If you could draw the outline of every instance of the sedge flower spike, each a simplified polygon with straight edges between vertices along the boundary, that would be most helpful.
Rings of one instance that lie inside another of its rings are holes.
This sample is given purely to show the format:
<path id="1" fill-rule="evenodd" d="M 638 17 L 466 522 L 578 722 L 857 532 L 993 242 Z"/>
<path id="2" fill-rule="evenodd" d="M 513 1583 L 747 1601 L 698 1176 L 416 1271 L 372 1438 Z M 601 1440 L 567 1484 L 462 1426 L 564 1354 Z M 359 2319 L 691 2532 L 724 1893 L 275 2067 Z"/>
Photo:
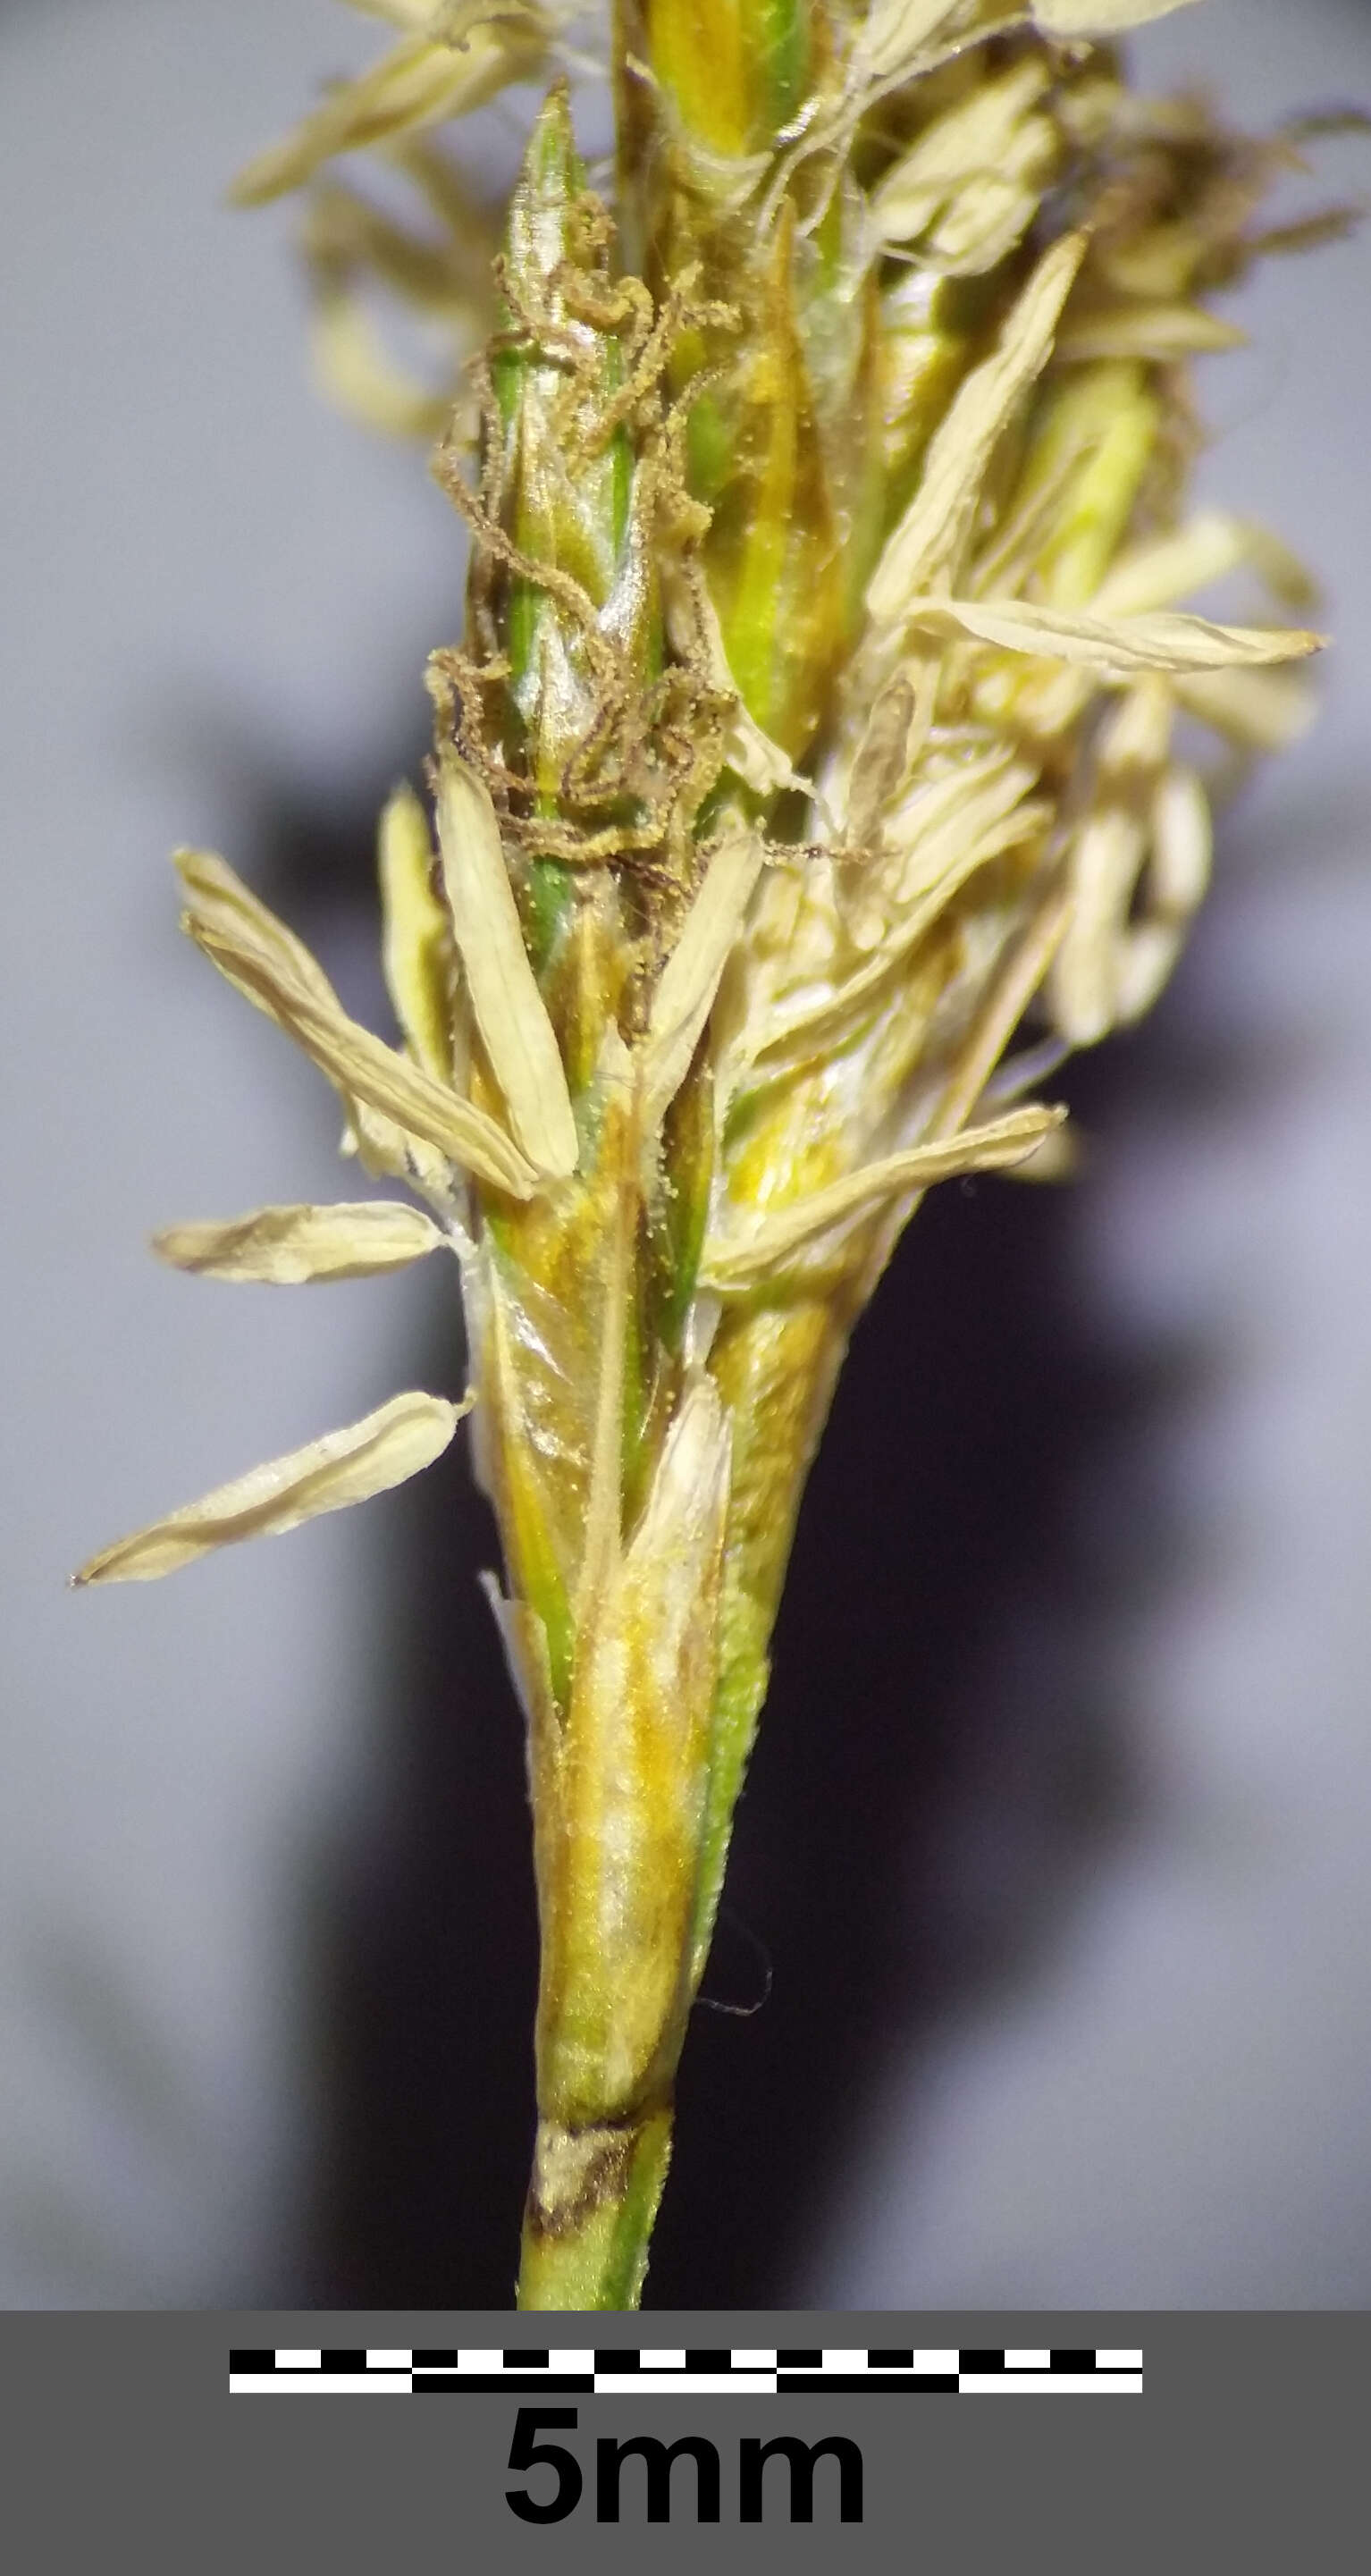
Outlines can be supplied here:
<path id="1" fill-rule="evenodd" d="M 156 1249 L 180 1269 L 284 1285 L 376 1274 L 440 1251 L 456 1257 L 466 1318 L 474 1463 L 499 1522 L 504 1580 L 489 1587 L 524 1715 L 542 1948 L 536 2035 L 537 2130 L 517 2297 L 531 2310 L 633 2307 L 669 2156 L 677 2067 L 708 1951 L 800 1496 L 852 1328 L 924 1190 L 952 1174 L 1066 1169 L 1063 1111 L 1023 1098 L 1046 1067 L 1146 1010 L 1169 974 L 1208 877 L 1212 786 L 1305 723 L 1308 583 L 1275 539 L 1186 495 L 1198 438 L 1186 362 L 1240 337 L 1213 302 L 1263 245 L 1256 211 L 1296 132 L 1259 145 L 1226 133 L 1199 101 L 1133 94 L 1111 39 L 1165 0 L 620 0 L 610 38 L 618 141 L 612 203 L 586 184 L 564 62 L 584 68 L 585 26 L 551 0 L 355 0 L 392 26 L 392 48 L 243 174 L 243 200 L 304 188 L 317 355 L 330 388 L 375 425 L 439 439 L 433 467 L 471 537 L 467 634 L 429 659 L 436 736 L 424 796 L 398 787 L 379 826 L 383 959 L 397 1043 L 354 1023 L 302 943 L 213 855 L 182 853 L 186 930 L 209 961 L 310 1056 L 338 1094 L 349 1151 L 409 1195 L 172 1226 Z M 416 1391 L 105 1550 L 78 1580 L 138 1579 L 389 1488 L 440 1453 L 465 1407 Z M 545 85 L 505 220 L 492 227 L 451 156 L 451 123 L 510 83 Z M 400 375 L 375 324 L 378 288 L 424 316 L 442 353 L 433 384 Z M 1277 611 L 1258 623 L 1218 626 L 1182 603 L 1245 565 Z M 387 209 L 335 165 L 370 150 L 388 165 Z M 1182 716 L 1228 750 L 1212 777 L 1176 736 Z M 413 227 L 391 210 L 397 172 L 420 208 Z"/>

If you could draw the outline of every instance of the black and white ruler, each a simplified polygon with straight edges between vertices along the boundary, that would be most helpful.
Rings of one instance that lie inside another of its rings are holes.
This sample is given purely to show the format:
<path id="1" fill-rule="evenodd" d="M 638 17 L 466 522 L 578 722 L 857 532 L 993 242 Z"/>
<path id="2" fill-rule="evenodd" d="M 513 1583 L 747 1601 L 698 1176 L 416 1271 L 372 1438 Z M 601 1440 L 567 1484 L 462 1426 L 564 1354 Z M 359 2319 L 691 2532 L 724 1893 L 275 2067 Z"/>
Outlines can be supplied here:
<path id="1" fill-rule="evenodd" d="M 507 2348 L 463 2349 L 234 2349 L 230 2356 L 230 2393 L 439 2393 L 459 2395 L 546 2396 L 861 2395 L 979 2393 L 1142 2393 L 1141 2350 L 969 2348 L 638 2349 Z"/>

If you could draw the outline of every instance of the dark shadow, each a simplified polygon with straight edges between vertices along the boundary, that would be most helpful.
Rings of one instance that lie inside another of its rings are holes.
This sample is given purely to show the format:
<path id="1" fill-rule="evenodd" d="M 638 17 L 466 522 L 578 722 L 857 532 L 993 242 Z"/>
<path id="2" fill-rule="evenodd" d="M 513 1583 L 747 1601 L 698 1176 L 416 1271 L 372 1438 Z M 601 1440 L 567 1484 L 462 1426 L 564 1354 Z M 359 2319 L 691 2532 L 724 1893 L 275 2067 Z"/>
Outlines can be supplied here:
<path id="1" fill-rule="evenodd" d="M 326 2306 L 510 2308 L 517 2270 L 519 2221 L 532 2132 L 532 2019 L 536 1992 L 537 1948 L 521 1730 L 491 1616 L 474 1576 L 496 1551 L 461 1445 L 406 1493 L 383 1610 L 381 1719 L 392 1794 L 388 1812 L 370 1818 L 326 1893 L 318 1931 L 324 2029 L 323 2145 L 308 2271 L 310 2300 Z M 432 1369 L 452 1378 L 452 1352 L 430 1354 Z"/>
<path id="2" fill-rule="evenodd" d="M 770 1954 L 774 1987 L 765 2008 L 746 2022 L 699 2010 L 681 2078 L 685 2115 L 650 2283 L 654 2303 L 789 2306 L 815 2223 L 837 2191 L 876 2075 L 994 1981 L 1022 1973 L 1069 1901 L 1073 1879 L 1130 1820 L 1137 1794 L 1091 1642 L 1073 1656 L 1070 1633 L 1089 1612 L 1090 1576 L 1077 1560 L 1070 1505 L 1086 1457 L 1128 1437 L 1175 1370 L 1140 1376 L 1110 1363 L 1066 1298 L 1070 1209 L 1059 1192 L 989 1184 L 935 1191 L 919 1213 L 853 1346 L 805 1502 L 776 1642 L 773 1686 L 737 1827 L 728 1901 Z M 1015 1668 L 997 1648 L 1012 1611 L 1030 1609 L 1034 1650 Z M 705 1989 L 725 1990 L 741 1969 L 724 1927 Z M 1107 1125 L 1107 1105 L 1079 1071 L 1068 1088 L 1086 1119 Z M 1155 1533 L 1133 1531 L 1130 1553 L 1153 1547 Z"/>
<path id="3" fill-rule="evenodd" d="M 1216 1380 L 1225 1356 L 1204 1347 L 1110 1347 L 1099 1316 L 1083 1305 L 1075 1251 L 1081 1199 L 1126 1105 L 1176 1127 L 1242 1106 L 1248 1119 L 1292 1070 L 1285 1056 L 1212 1045 L 1186 1016 L 1185 972 L 1148 1024 L 1069 1067 L 1057 1082 L 1088 1144 L 1076 1192 L 982 1181 L 935 1190 L 920 1211 L 854 1342 L 805 1501 L 776 1643 L 773 1685 L 739 1819 L 728 1884 L 729 1907 L 772 1962 L 771 1996 L 749 2020 L 698 2009 L 682 2071 L 683 2121 L 648 2285 L 653 2306 L 787 2307 L 802 2298 L 816 2231 L 838 2195 L 878 2077 L 1001 1988 L 1030 1979 L 1087 1881 L 1126 1837 L 1147 1829 L 1149 1792 L 1112 1666 L 1118 1624 L 1205 1552 L 1208 1533 L 1180 1526 L 1174 1501 L 1151 1492 L 1137 1465 L 1159 1425 Z M 733 1999 L 757 1970 L 723 1924 L 704 1989 Z M 1221 895 L 1199 935 L 1222 940 Z"/>
<path id="4" fill-rule="evenodd" d="M 532 2133 L 532 2026 L 538 1953 L 520 1721 L 477 1571 L 498 1561 L 493 1522 L 472 1481 L 466 1440 L 461 1435 L 446 1458 L 392 1500 L 393 1543 L 377 1571 L 374 1658 L 379 1799 L 342 1852 L 327 1855 L 305 1911 L 314 1985 L 321 2149 L 298 2267 L 303 2303 L 327 2306 L 506 2307 L 512 2304 L 522 2200 Z M 259 777 L 249 790 L 251 880 L 314 948 L 350 1007 L 383 1032 L 391 1026 L 376 953 L 375 816 L 396 776 L 419 778 L 430 737 L 418 728 L 387 775 L 378 775 L 345 811 L 320 808 L 283 779 Z M 413 1353 L 406 1382 L 459 1392 L 464 1371 L 456 1296 L 450 1328 Z"/>
<path id="5" fill-rule="evenodd" d="M 1079 1211 L 1071 1193 L 985 1181 L 931 1194 L 855 1342 L 806 1503 L 777 1643 L 775 1680 L 746 1796 L 707 1993 L 735 2005 L 770 1996 L 750 2018 L 697 2009 L 683 2068 L 680 2136 L 649 2282 L 650 2307 L 784 2307 L 800 2294 L 804 2252 L 843 2172 L 880 2070 L 1001 1983 L 1026 1976 L 1064 1926 L 1086 1875 L 1145 1818 L 1145 1792 L 1111 1674 L 1110 1631 L 1195 1545 L 1135 1473 L 1143 1435 L 1223 1364 L 1211 1351 L 1111 1349 L 1081 1298 L 1073 1248 Z M 379 1617 L 378 1726 L 390 1802 L 366 1818 L 320 1892 L 313 1931 L 324 2053 L 321 2156 L 303 2278 L 316 2305 L 499 2308 L 510 2304 L 532 2113 L 530 2036 L 537 1952 L 519 1723 L 476 1570 L 494 1560 L 494 1536 L 461 1445 L 406 1493 Z M 1125 1101 L 1179 1122 L 1252 1100 L 1289 1068 L 1202 1044 L 1187 1016 L 1183 980 L 1143 1030 L 1070 1069 L 1062 1084 L 1102 1165 Z M 362 922 L 374 924 L 370 812 L 354 832 L 274 791 L 264 797 L 254 880 L 354 983 L 348 1000 L 365 1010 Z M 454 1345 L 415 1353 L 415 1383 L 459 1383 Z M 1222 896 L 1202 935 L 1222 939 Z"/>

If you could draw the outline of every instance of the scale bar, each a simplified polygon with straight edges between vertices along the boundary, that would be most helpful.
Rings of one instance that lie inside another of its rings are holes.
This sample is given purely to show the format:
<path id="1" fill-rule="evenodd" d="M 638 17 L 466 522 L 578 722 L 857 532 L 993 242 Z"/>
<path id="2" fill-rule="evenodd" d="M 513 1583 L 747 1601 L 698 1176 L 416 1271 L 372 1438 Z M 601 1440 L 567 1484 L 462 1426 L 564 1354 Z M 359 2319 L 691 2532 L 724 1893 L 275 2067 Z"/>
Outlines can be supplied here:
<path id="1" fill-rule="evenodd" d="M 728 2397 L 1142 2394 L 1142 2352 L 1110 2348 L 817 2348 L 656 2350 L 648 2348 L 279 2348 L 236 2348 L 230 2353 L 230 2395 L 381 2393 L 553 2398 Z"/>

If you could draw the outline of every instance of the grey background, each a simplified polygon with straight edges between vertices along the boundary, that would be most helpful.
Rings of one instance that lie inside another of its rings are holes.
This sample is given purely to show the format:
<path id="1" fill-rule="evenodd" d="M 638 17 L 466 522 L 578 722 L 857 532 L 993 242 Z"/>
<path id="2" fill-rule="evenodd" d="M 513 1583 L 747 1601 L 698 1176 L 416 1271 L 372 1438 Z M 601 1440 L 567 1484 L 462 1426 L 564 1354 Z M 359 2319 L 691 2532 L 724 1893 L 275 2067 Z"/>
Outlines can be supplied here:
<path id="1" fill-rule="evenodd" d="M 703 2435 L 718 2445 L 724 2470 L 721 2525 L 702 2534 L 688 2514 L 689 2466 L 675 2471 L 683 2502 L 649 2540 L 653 2568 L 825 2568 L 844 2566 L 891 2568 L 929 2557 L 961 2576 L 1041 2557 L 1070 2576 L 1108 2566 L 1135 2576 L 1177 2559 L 1278 2571 L 1309 2556 L 1341 2564 L 1359 2505 L 1367 2328 L 1361 2317 L 1154 2317 L 1144 2331 L 1145 2389 L 1140 2399 L 753 2401 L 581 2400 L 573 2447 L 591 2475 L 596 2437 Z M 642 2563 L 645 2523 L 626 2468 L 622 2523 L 598 2529 L 585 2501 L 569 2521 L 542 2531 L 519 2525 L 503 2503 L 516 2403 L 499 2398 L 396 2401 L 228 2399 L 227 2354 L 245 2321 L 208 2317 L 23 2317 L 0 2331 L 0 2372 L 15 2457 L 6 2500 L 18 2529 L 34 2525 L 53 2564 L 74 2560 L 112 2528 L 136 2530 L 142 2565 L 183 2567 L 191 2534 L 197 2568 L 369 2568 L 400 2551 L 455 2565 L 636 2567 Z M 854 2437 L 864 2454 L 864 2526 L 838 2526 L 820 2480 L 813 2526 L 789 2528 L 768 2492 L 768 2522 L 751 2531 L 736 2526 L 736 2437 L 793 2432 L 812 2444 L 822 2429 Z M 500 2319 L 374 2315 L 307 2319 L 311 2342 L 491 2341 Z M 712 2343 L 779 2337 L 783 2320 L 758 2315 L 695 2320 Z M 876 2339 L 880 2318 L 804 2317 L 816 2342 Z M 1058 2345 L 1080 2340 L 1080 2318 L 999 2320 L 1013 2341 L 1027 2327 Z M 247 2328 L 271 2344 L 295 2341 L 302 2319 L 251 2317 Z M 1135 2320 L 1092 2318 L 1090 2340 L 1136 2341 Z M 945 2344 L 971 2340 L 952 2318 L 935 2323 Z M 78 2456 L 83 2474 L 51 2476 Z"/>
<path id="2" fill-rule="evenodd" d="M 491 1547 L 456 1460 L 404 1495 L 156 1586 L 72 1600 L 65 1572 L 106 1537 L 409 1384 L 461 1385 L 460 1343 L 437 1279 L 274 1297 L 164 1275 L 141 1248 L 153 1224 L 337 1188 L 329 1095 L 177 938 L 166 850 L 187 837 L 220 845 L 315 939 L 353 1007 L 379 1011 L 366 869 L 374 806 L 423 744 L 422 655 L 460 627 L 460 537 L 419 462 L 332 418 L 307 385 L 288 217 L 225 213 L 225 179 L 333 70 L 369 57 L 378 30 L 321 0 L 12 0 L 0 18 L 0 404 L 8 1259 L 4 1263 L 4 1787 L 0 1831 L 0 2300 L 16 2306 L 497 2302 L 510 2275 L 527 2112 L 528 1895 L 517 1739 L 472 1579 Z M 1371 1729 L 1369 1710 L 1371 1023 L 1368 239 L 1264 274 L 1241 299 L 1254 346 L 1205 380 L 1218 440 L 1204 488 L 1275 523 L 1324 575 L 1337 642 L 1318 733 L 1265 776 L 1228 825 L 1218 893 L 1176 984 L 1148 1028 L 1070 1083 L 1093 1147 L 1074 1194 L 947 1193 L 923 1215 L 856 1350 L 806 1524 L 713 1985 L 727 1999 L 756 1995 L 762 1944 L 776 1985 L 754 2021 L 700 2016 L 658 2300 L 831 2307 L 1362 2306 L 1371 2287 Z M 1348 0 L 1204 0 L 1138 42 L 1145 72 L 1219 78 L 1234 117 L 1371 94 L 1371 20 Z M 1294 200 L 1365 190 L 1371 145 L 1338 143 Z M 492 115 L 481 148 L 507 165 L 511 129 Z"/>

